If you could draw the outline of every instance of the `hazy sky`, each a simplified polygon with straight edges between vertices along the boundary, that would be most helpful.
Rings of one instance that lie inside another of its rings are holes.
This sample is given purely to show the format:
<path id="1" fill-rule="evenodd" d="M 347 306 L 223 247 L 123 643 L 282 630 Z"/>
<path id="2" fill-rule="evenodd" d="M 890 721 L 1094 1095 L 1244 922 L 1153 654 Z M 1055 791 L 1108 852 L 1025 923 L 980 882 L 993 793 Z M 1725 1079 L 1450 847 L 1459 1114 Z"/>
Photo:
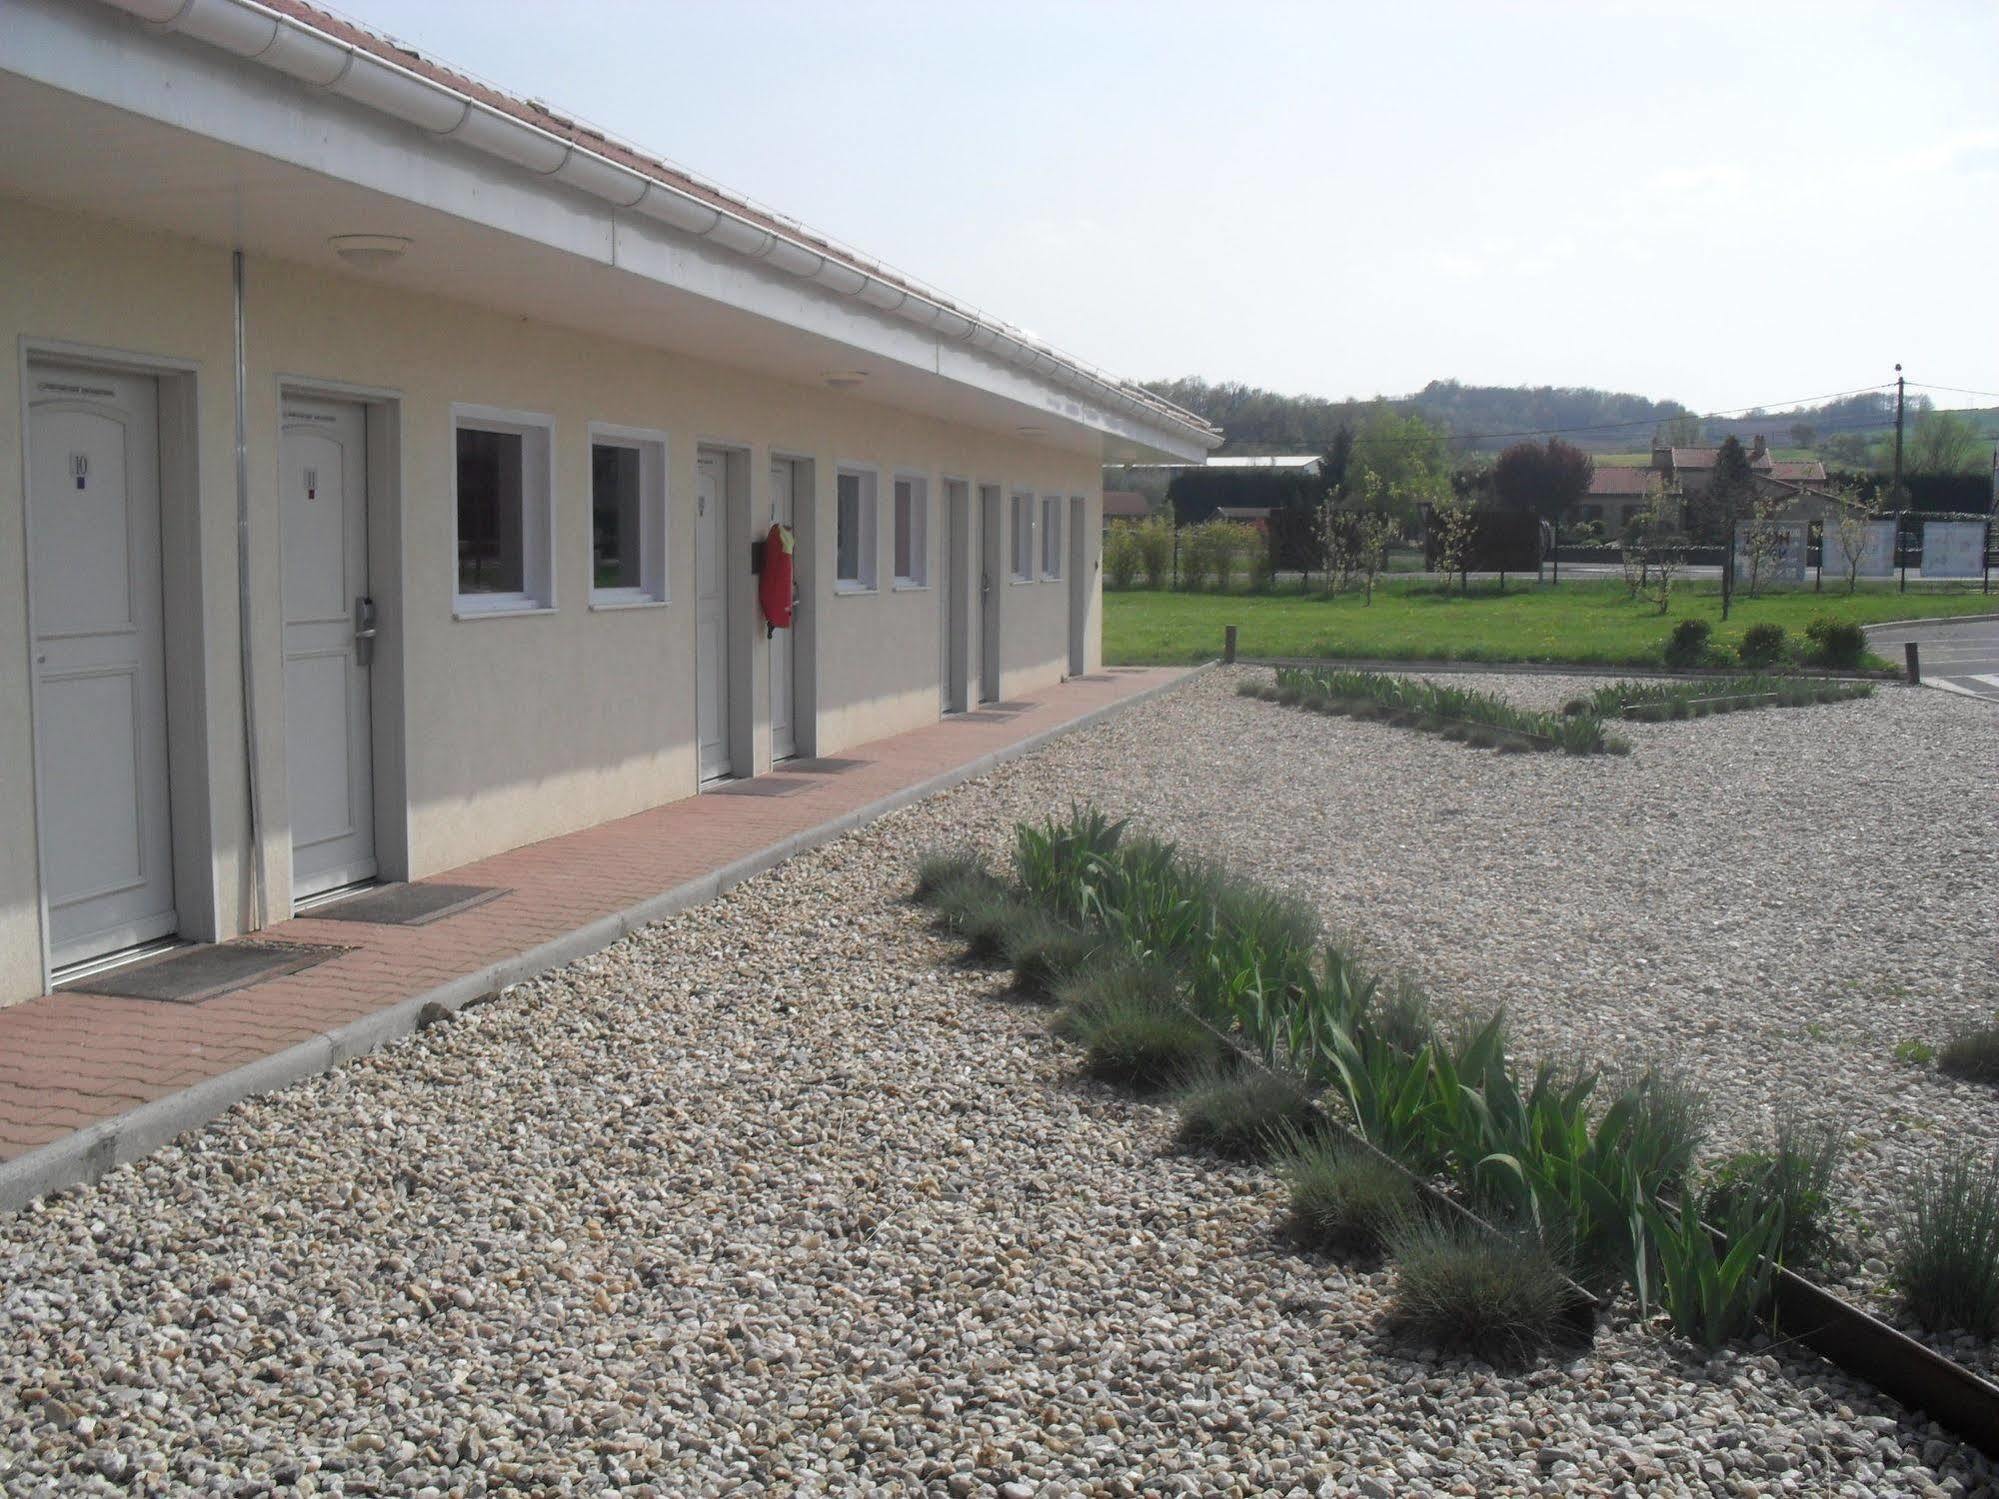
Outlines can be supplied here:
<path id="1" fill-rule="evenodd" d="M 1704 411 L 1783 402 L 1888 380 L 1898 359 L 1913 380 L 1999 391 L 1999 2 L 1507 3 L 1321 4 L 912 0 L 908 3 L 665 3 L 615 0 L 500 6 L 489 0 L 341 0 L 345 12 L 510 89 L 547 101 L 809 223 L 1087 359 L 1141 379 L 1188 373 L 1333 396 L 1407 392 L 1436 377 L 1476 383 L 1586 384 L 1682 400 Z M 1938 404 L 1992 404 L 1937 392 Z"/>

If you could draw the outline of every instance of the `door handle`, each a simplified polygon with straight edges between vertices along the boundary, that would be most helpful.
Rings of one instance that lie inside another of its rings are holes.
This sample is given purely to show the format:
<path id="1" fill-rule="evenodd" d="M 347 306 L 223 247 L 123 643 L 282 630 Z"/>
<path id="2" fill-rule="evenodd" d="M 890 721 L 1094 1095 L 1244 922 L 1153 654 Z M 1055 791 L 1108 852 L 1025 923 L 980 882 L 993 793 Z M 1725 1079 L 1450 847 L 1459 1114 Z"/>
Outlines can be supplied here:
<path id="1" fill-rule="evenodd" d="M 376 621 L 376 605 L 370 596 L 356 596 L 353 605 L 353 625 L 357 656 L 361 664 L 366 665 L 371 661 L 373 644 L 378 632 Z"/>

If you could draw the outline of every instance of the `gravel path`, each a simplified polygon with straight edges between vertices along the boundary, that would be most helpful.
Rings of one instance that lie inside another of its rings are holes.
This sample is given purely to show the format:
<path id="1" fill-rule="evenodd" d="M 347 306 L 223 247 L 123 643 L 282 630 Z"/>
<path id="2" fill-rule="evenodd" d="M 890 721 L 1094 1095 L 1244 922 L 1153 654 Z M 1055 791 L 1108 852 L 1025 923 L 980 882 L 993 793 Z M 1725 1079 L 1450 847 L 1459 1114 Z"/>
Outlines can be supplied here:
<path id="1" fill-rule="evenodd" d="M 1263 1175 L 1175 1156 L 1169 1116 L 1073 1078 L 1073 1058 L 991 973 L 963 968 L 900 897 L 914 854 L 941 842 L 988 841 L 1087 790 L 1285 876 L 1446 987 L 1474 982 L 1532 1014 L 1588 994 L 1592 1042 L 1656 1034 L 1632 997 L 1614 1010 L 1595 991 L 1668 961 L 1678 943 L 1605 942 L 1602 966 L 1525 986 L 1542 954 L 1538 928 L 1612 931 L 1610 902 L 1649 892 L 1679 910 L 1667 873 L 1700 864 L 1674 843 L 1615 864 L 1530 823 L 1475 822 L 1474 805 L 1576 807 L 1584 779 L 1657 795 L 1673 726 L 1644 731 L 1638 755 L 1600 764 L 1499 756 L 1239 701 L 1217 676 L 754 879 L 717 902 L 316 1081 L 244 1106 L 181 1145 L 0 1224 L 0 1482 L 9 1491 L 557 1492 L 1066 1494 L 1993 1493 L 1992 1466 L 1811 1360 L 1747 1349 L 1703 1361 L 1626 1324 L 1585 1354 L 1507 1375 L 1401 1345 L 1381 1322 L 1386 1276 L 1290 1253 L 1272 1236 L 1282 1198 Z M 1762 937 L 1794 895 L 1742 878 L 1712 908 L 1744 921 L 1697 945 L 1714 955 L 1743 944 L 1723 989 L 1760 992 L 1782 970 Z M 1977 726 L 1943 699 L 1809 711 L 1896 715 L 1878 739 L 1908 765 L 1917 735 L 1961 755 Z M 1924 1097 L 1950 1086 L 1867 1060 L 1886 1046 L 1856 1038 L 1835 1055 L 1858 1100 L 1894 1077 Z M 1889 1037 L 1952 1009 L 1909 976 Z M 1686 738 L 1684 775 L 1712 794 L 1717 751 Z M 1742 753 L 1775 713 L 1706 723 Z M 1865 905 L 1869 952 L 1917 925 Z M 1935 881 L 1932 847 L 1867 878 Z M 1490 910 L 1451 915 L 1451 891 L 1492 895 Z M 1736 1058 L 1742 1045 L 1703 1035 L 1704 1056 Z M 1769 1048 L 1789 1047 L 1773 1001 Z M 1570 840 L 1589 820 L 1557 813 Z"/>

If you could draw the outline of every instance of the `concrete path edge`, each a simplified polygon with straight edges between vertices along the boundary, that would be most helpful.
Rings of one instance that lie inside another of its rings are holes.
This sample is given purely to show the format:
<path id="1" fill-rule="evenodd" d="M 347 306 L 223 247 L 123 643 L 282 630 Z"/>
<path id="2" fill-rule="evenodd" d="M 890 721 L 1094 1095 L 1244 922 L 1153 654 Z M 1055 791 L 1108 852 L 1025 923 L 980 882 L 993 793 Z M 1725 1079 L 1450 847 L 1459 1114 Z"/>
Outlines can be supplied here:
<path id="1" fill-rule="evenodd" d="M 281 1090 L 400 1039 L 437 1016 L 601 950 L 633 932 L 704 903 L 798 854 L 833 840 L 901 808 L 966 782 L 1147 700 L 1179 688 L 1216 664 L 1210 662 L 923 780 L 766 847 L 750 855 L 519 953 L 260 1059 L 86 1127 L 0 1165 L 0 1212 L 14 1212 L 53 1191 L 95 1182 L 119 1166 L 138 1160 L 249 1098 Z"/>

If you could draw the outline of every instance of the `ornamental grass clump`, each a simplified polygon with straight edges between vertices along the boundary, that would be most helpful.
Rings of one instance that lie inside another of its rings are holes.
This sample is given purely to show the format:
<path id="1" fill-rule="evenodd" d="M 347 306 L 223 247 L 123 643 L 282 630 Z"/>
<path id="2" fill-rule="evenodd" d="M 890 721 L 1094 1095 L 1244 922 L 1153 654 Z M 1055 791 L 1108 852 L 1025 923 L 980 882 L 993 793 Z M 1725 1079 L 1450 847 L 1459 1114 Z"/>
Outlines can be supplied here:
<path id="1" fill-rule="evenodd" d="M 1014 971 L 1016 987 L 1023 993 L 1049 999 L 1062 979 L 1086 966 L 1104 946 L 1102 936 L 1062 920 L 1039 907 L 1031 907 L 1019 920 L 1009 923 L 1000 934 L 1000 955 Z"/>
<path id="2" fill-rule="evenodd" d="M 911 897 L 918 904 L 936 905 L 945 888 L 962 882 L 981 880 L 996 884 L 981 855 L 965 850 L 949 850 L 924 854 L 918 862 L 915 882 Z"/>
<path id="3" fill-rule="evenodd" d="M 1217 1036 L 1190 1013 L 1174 994 L 1131 988 L 1090 1005 L 1063 1012 L 1059 1029 L 1085 1049 L 1085 1067 L 1093 1076 L 1145 1093 L 1157 1092 L 1226 1065 L 1230 1054 Z"/>
<path id="4" fill-rule="evenodd" d="M 988 874 L 962 877 L 940 887 L 932 900 L 941 926 L 964 939 L 969 957 L 986 961 L 1003 959 L 1009 934 L 1040 918 L 1040 914 L 1033 906 Z"/>
<path id="5" fill-rule="evenodd" d="M 1846 1150 L 1845 1134 L 1836 1127 L 1786 1117 L 1779 1120 L 1770 1150 L 1735 1153 L 1713 1169 L 1699 1199 L 1701 1216 L 1711 1224 L 1719 1225 L 1765 1214 L 1773 1205 L 1781 1210 L 1782 1229 L 1777 1248 L 1781 1262 L 1794 1268 L 1824 1266 L 1836 1245 L 1830 1219 L 1831 1187 Z"/>
<path id="6" fill-rule="evenodd" d="M 1176 1140 L 1183 1147 L 1248 1162 L 1266 1157 L 1282 1138 L 1306 1125 L 1313 1118 L 1312 1093 L 1308 1085 L 1294 1074 L 1255 1067 L 1227 1067 L 1198 1073 L 1184 1085 L 1173 1100 L 1181 1118 Z"/>
<path id="7" fill-rule="evenodd" d="M 1294 1240 L 1307 1248 L 1332 1255 L 1370 1258 L 1381 1254 L 1390 1231 L 1417 1213 L 1417 1190 L 1408 1174 L 1380 1155 L 1330 1131 L 1293 1129 L 1281 1137 L 1275 1167 L 1289 1190 L 1290 1206 L 1287 1230 Z"/>
<path id="8" fill-rule="evenodd" d="M 1918 1324 L 1934 1331 L 1962 1330 L 1987 1338 L 1999 1333 L 1999 1155 L 1987 1159 L 1967 1147 L 1918 1174 L 1909 1204 L 1909 1215 L 1895 1270 L 1906 1310 Z"/>
<path id="9" fill-rule="evenodd" d="M 1938 1054 L 1937 1064 L 1940 1071 L 1963 1079 L 1999 1085 L 1999 1026 L 1988 1026 L 1962 1033 L 1948 1041 Z"/>
<path id="10" fill-rule="evenodd" d="M 1568 1280 L 1538 1239 L 1531 1235 L 1491 1235 L 1464 1221 L 1419 1214 L 1392 1227 L 1386 1242 L 1395 1269 L 1391 1318 L 1405 1331 L 1443 1349 L 1464 1353 L 1501 1367 L 1522 1366 L 1557 1339 L 1574 1294 Z"/>

